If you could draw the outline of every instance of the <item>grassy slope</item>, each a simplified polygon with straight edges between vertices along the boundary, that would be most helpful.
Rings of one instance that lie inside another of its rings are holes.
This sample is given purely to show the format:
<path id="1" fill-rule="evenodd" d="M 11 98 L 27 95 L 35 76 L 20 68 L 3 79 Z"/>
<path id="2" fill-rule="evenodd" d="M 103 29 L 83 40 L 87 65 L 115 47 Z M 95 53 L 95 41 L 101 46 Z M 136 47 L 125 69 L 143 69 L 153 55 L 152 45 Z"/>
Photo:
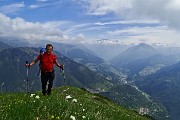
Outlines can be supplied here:
<path id="1" fill-rule="evenodd" d="M 52 119 L 59 120 L 57 119 L 66 120 L 71 120 L 70 116 L 71 117 L 73 116 L 78 120 L 83 120 L 81 119 L 90 120 L 148 120 L 148 118 L 139 115 L 133 111 L 128 110 L 120 106 L 119 106 L 111 101 L 104 98 L 98 95 L 93 94 L 81 89 L 73 87 L 64 87 L 53 89 L 52 94 L 49 96 L 42 96 L 40 92 L 35 93 L 34 97 L 30 97 L 31 94 L 16 93 L 11 93 L 1 94 L 0 97 L 0 119 L 3 120 L 48 120 Z M 67 98 L 65 97 L 69 95 L 73 98 L 68 99 L 66 99 Z M 73 102 L 73 99 L 77 99 L 77 102 Z M 36 98 L 36 96 L 39 96 L 40 98 Z"/>

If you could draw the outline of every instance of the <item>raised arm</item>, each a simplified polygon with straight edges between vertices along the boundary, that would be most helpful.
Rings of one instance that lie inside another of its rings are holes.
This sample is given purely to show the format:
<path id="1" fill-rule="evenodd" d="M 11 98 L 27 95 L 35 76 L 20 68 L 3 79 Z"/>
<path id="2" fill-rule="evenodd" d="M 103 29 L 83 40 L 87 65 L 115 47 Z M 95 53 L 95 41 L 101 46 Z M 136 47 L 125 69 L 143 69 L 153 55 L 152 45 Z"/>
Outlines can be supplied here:
<path id="1" fill-rule="evenodd" d="M 29 64 L 29 66 L 31 66 L 35 64 L 39 61 L 39 59 L 35 59 L 34 61 Z"/>
<path id="2" fill-rule="evenodd" d="M 55 62 L 54 62 L 57 67 L 61 67 L 61 66 L 56 59 Z"/>
<path id="3" fill-rule="evenodd" d="M 38 56 L 34 61 L 29 64 L 25 64 L 26 67 L 30 67 L 35 64 L 39 61 Z"/>

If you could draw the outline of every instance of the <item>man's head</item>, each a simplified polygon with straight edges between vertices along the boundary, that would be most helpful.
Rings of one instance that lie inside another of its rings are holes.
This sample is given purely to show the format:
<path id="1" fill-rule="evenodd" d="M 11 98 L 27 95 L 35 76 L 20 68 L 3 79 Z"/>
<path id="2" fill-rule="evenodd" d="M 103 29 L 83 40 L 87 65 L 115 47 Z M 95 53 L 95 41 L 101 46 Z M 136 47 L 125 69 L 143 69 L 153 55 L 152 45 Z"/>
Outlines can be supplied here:
<path id="1" fill-rule="evenodd" d="M 51 53 L 53 50 L 53 46 L 51 44 L 47 44 L 46 47 L 46 51 L 47 53 Z"/>

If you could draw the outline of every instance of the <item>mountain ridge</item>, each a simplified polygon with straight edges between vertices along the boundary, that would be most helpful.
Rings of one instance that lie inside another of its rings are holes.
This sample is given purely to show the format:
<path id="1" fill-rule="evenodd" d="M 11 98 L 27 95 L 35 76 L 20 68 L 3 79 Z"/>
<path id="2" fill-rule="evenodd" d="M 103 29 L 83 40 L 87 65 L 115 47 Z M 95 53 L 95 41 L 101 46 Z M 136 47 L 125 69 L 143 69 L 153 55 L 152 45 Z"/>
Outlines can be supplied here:
<path id="1" fill-rule="evenodd" d="M 144 43 L 141 43 L 141 44 L 133 46 L 129 48 L 119 55 L 110 60 L 110 64 L 111 62 L 112 64 L 118 66 L 116 67 L 120 67 L 136 60 L 140 59 L 147 58 L 156 54 L 158 54 L 158 51 L 154 48 L 151 46 Z"/>

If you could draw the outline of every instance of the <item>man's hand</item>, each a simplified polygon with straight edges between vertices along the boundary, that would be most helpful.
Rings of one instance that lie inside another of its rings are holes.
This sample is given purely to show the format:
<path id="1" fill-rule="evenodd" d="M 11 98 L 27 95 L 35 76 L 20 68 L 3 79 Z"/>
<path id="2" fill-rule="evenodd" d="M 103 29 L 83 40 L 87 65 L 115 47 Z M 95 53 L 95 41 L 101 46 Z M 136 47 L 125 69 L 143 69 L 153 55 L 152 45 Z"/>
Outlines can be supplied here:
<path id="1" fill-rule="evenodd" d="M 59 67 L 63 70 L 64 70 L 64 65 L 60 65 Z"/>
<path id="2" fill-rule="evenodd" d="M 25 63 L 25 67 L 31 68 L 29 67 L 31 66 L 30 63 L 26 64 Z"/>

